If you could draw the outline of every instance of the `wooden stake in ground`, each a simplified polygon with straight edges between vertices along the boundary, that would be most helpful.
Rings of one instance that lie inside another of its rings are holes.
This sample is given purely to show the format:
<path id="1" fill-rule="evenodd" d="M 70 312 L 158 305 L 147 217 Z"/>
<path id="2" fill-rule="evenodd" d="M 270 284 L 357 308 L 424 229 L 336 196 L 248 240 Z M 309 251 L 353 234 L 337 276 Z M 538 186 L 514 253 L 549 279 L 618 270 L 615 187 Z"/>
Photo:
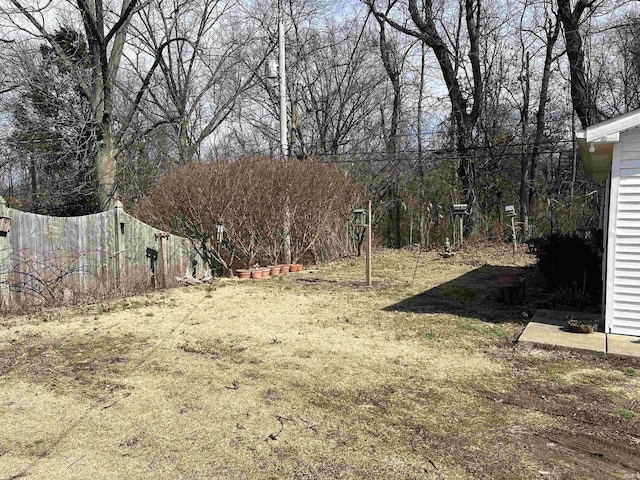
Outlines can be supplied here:
<path id="1" fill-rule="evenodd" d="M 366 249 L 366 270 L 365 274 L 367 287 L 372 285 L 371 276 L 371 269 L 372 247 L 372 212 L 371 214 L 372 206 L 371 202 L 369 199 L 367 210 L 367 225 L 365 228 L 367 229 L 366 236 L 367 234 Z"/>
<path id="2" fill-rule="evenodd" d="M 411 283 L 411 287 L 415 286 L 414 285 L 415 280 L 417 272 L 418 266 L 419 266 L 420 256 L 422 251 L 422 247 L 420 245 L 418 248 L 418 252 L 415 265 L 413 277 Z"/>

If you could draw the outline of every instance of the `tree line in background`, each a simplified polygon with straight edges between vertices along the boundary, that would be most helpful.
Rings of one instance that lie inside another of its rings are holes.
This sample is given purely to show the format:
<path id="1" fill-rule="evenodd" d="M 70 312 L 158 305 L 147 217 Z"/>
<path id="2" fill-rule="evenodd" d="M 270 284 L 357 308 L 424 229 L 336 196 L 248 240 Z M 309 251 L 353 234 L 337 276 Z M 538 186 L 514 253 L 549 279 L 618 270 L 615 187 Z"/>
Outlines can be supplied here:
<path id="1" fill-rule="evenodd" d="M 318 186 L 336 176 L 318 177 L 316 160 L 337 166 L 363 187 L 363 198 L 372 198 L 377 232 L 387 245 L 441 243 L 452 230 L 451 203 L 467 203 L 465 234 L 504 237 L 504 205 L 516 204 L 521 235 L 535 235 L 557 229 L 597 228 L 601 189 L 583 176 L 572 132 L 601 120 L 640 107 L 640 19 L 626 2 L 615 0 L 439 0 L 324 2 L 305 0 L 270 1 L 191 0 L 27 2 L 22 0 L 0 0 L 0 146 L 1 192 L 16 208 L 53 215 L 79 215 L 103 210 L 116 198 L 152 218 L 148 205 L 178 210 L 181 203 L 204 212 L 231 198 L 231 185 L 259 179 L 262 162 L 233 162 L 244 157 L 277 157 L 279 153 L 279 87 L 265 72 L 266 63 L 277 56 L 277 16 L 281 10 L 286 30 L 289 158 L 300 164 L 287 171 L 287 181 L 300 180 Z M 204 224 L 180 224 L 205 243 Z M 211 202 L 207 204 L 188 194 L 204 188 Z M 294 195 L 308 193 L 307 206 L 320 202 L 307 187 Z M 168 216 L 153 218 L 169 226 Z M 231 261 L 214 255 L 212 263 Z"/>

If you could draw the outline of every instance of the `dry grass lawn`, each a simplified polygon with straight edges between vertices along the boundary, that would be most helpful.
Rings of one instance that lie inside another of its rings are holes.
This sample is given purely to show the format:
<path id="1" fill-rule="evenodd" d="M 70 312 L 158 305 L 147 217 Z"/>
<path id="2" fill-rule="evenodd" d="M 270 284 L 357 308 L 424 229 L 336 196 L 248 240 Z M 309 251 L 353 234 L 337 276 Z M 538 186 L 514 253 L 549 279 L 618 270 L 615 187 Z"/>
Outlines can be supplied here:
<path id="1" fill-rule="evenodd" d="M 374 287 L 363 287 L 363 259 L 347 260 L 265 280 L 222 280 L 210 286 L 183 288 L 101 304 L 0 320 L 0 479 L 193 479 L 332 478 L 396 479 L 527 479 L 630 478 L 640 471 L 640 462 L 634 454 L 640 446 L 639 368 L 629 361 L 563 352 L 524 349 L 513 343 L 523 328 L 522 307 L 507 307 L 494 300 L 498 271 L 516 271 L 534 276 L 528 255 L 511 256 L 507 248 L 487 247 L 445 260 L 435 253 L 421 253 L 414 283 L 415 251 L 381 251 L 374 256 Z"/>

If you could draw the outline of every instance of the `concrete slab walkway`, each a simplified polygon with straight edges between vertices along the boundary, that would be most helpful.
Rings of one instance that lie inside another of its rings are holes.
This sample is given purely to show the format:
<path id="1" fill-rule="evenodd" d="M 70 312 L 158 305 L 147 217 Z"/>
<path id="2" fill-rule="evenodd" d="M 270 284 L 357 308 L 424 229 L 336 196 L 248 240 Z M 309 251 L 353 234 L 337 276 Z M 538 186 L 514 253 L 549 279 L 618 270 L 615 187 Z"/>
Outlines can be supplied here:
<path id="1" fill-rule="evenodd" d="M 532 319 L 518 339 L 518 343 L 549 346 L 593 352 L 605 354 L 635 357 L 640 357 L 640 338 L 631 336 L 607 334 L 600 332 L 586 334 L 569 332 L 566 328 L 565 317 L 573 312 L 556 311 L 540 309 L 536 311 Z M 600 315 L 593 315 L 595 321 Z"/>

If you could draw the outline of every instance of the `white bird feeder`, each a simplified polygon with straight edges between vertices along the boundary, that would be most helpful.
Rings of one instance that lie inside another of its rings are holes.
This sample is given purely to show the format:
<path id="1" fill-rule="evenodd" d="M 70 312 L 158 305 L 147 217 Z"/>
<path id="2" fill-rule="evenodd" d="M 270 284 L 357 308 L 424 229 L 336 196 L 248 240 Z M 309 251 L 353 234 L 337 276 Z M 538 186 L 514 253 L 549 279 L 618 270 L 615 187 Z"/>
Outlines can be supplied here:
<path id="1" fill-rule="evenodd" d="M 506 205 L 505 208 L 506 215 L 509 217 L 515 217 L 516 215 L 515 206 L 513 205 Z"/>
<path id="2" fill-rule="evenodd" d="M 276 60 L 274 59 L 269 59 L 268 61 L 267 59 L 265 66 L 265 70 L 266 78 L 269 79 L 277 79 L 278 77 L 278 64 Z"/>
<path id="3" fill-rule="evenodd" d="M 222 242 L 224 234 L 224 226 L 222 222 L 218 221 L 216 225 L 216 239 L 218 243 Z"/>
<path id="4" fill-rule="evenodd" d="M 468 214 L 467 209 L 468 204 L 453 204 L 453 215 L 455 216 L 462 215 L 466 215 Z"/>

